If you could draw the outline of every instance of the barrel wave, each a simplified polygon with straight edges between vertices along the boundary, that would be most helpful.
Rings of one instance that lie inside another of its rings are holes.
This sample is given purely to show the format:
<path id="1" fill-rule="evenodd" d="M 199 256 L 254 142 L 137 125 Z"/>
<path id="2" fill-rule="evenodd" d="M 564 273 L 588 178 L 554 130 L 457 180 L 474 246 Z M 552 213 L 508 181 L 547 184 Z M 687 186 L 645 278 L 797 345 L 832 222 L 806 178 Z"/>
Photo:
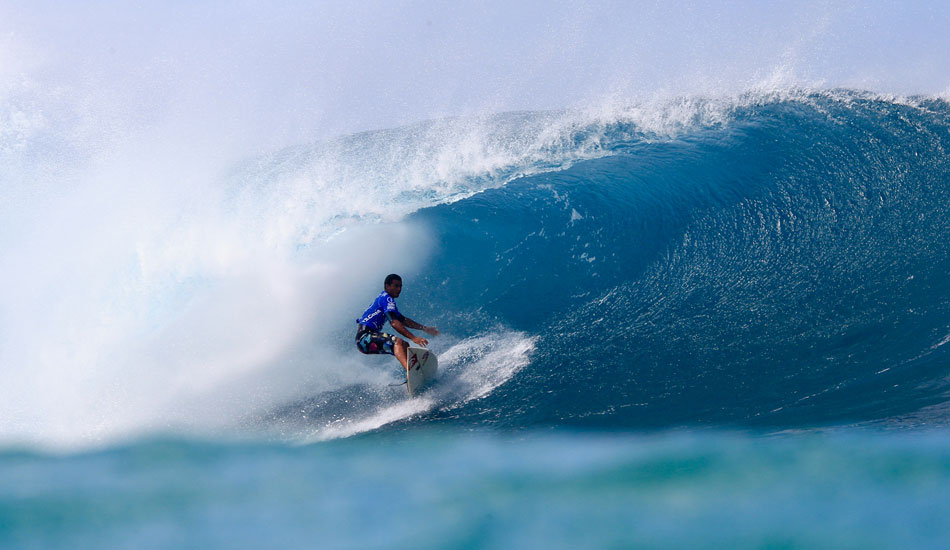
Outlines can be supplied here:
<path id="1" fill-rule="evenodd" d="M 415 420 L 507 427 L 567 426 L 627 429 L 685 426 L 745 426 L 775 428 L 860 423 L 915 426 L 945 422 L 950 333 L 950 161 L 950 106 L 938 99 L 897 100 L 840 91 L 733 102 L 724 118 L 666 136 L 645 131 L 634 123 L 615 122 L 601 137 L 601 155 L 555 170 L 524 177 L 455 202 L 424 208 L 409 217 L 434 232 L 437 250 L 420 279 L 411 282 L 428 301 L 413 308 L 452 333 L 477 333 L 501 325 L 536 337 L 529 364 L 485 397 L 436 408 Z"/>
<path id="2" fill-rule="evenodd" d="M 125 182 L 139 164 L 122 157 L 113 171 L 88 170 L 69 195 L 46 195 L 13 186 L 7 208 L 17 230 L 5 235 L 9 261 L 0 352 L 11 372 L 0 439 L 67 445 L 121 439 L 157 432 L 258 434 L 305 442 L 425 426 L 516 430 L 553 427 L 634 430 L 686 427 L 780 429 L 854 424 L 915 427 L 946 424 L 950 339 L 950 105 L 940 97 L 890 97 L 849 90 L 779 90 L 724 97 L 686 97 L 558 112 L 523 112 L 435 120 L 241 157 L 195 188 L 187 166 L 147 179 L 148 201 Z M 358 354 L 353 345 L 354 322 L 391 271 L 405 277 L 400 311 L 443 330 L 430 344 L 440 358 L 441 379 L 420 398 L 407 400 L 396 361 Z M 99 212 L 98 224 L 78 224 L 68 240 L 40 214 L 50 211 L 85 220 L 87 210 Z M 27 144 L 7 156 L 39 154 Z"/>

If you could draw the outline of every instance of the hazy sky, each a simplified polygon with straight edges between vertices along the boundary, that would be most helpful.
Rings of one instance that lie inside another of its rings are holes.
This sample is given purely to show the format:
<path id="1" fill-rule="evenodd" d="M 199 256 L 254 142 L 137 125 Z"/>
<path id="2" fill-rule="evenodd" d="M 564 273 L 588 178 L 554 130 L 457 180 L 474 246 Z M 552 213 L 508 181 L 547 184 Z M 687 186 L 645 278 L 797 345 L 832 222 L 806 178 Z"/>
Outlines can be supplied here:
<path id="1" fill-rule="evenodd" d="M 272 132 L 282 139 L 303 139 L 383 127 L 440 116 L 477 112 L 581 106 L 608 98 L 623 101 L 658 95 L 717 95 L 759 87 L 840 86 L 899 93 L 946 93 L 950 88 L 950 4 L 943 2 L 762 2 L 575 2 L 222 2 L 0 2 L 0 100 L 55 93 L 80 106 L 68 108 L 122 120 L 149 121 L 172 115 L 232 128 L 234 132 Z"/>

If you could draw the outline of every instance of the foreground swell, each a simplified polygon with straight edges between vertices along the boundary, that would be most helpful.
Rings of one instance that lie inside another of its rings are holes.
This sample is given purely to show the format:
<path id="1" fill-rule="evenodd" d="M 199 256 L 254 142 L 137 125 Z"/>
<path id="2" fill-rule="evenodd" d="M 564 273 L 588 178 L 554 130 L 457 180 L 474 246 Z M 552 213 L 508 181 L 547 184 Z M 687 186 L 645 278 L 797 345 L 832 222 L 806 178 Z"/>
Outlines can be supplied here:
<path id="1" fill-rule="evenodd" d="M 950 535 L 945 518 L 950 509 L 950 449 L 943 438 L 918 434 L 913 437 L 881 437 L 860 433 L 765 438 L 726 434 L 646 436 L 555 434 L 523 434 L 519 437 L 431 430 L 389 437 L 375 435 L 304 446 L 149 441 L 71 457 L 0 451 L 0 546 L 57 548 L 94 547 L 203 547 L 254 548 L 271 545 L 336 547 L 493 548 L 532 546 L 551 548 L 608 547 L 855 548 L 939 547 Z M 407 521 L 399 508 L 423 511 L 427 521 Z"/>

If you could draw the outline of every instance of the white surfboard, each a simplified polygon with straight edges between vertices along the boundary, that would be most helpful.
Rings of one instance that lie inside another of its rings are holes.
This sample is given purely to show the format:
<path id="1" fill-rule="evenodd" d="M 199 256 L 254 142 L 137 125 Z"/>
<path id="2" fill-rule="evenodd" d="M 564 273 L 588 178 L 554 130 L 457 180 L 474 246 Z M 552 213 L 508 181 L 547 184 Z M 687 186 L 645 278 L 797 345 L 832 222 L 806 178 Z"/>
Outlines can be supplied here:
<path id="1" fill-rule="evenodd" d="M 407 353 L 408 366 L 407 375 L 407 386 L 410 397 L 414 397 L 425 386 L 431 383 L 437 375 L 438 365 L 437 355 L 425 348 L 409 347 Z"/>

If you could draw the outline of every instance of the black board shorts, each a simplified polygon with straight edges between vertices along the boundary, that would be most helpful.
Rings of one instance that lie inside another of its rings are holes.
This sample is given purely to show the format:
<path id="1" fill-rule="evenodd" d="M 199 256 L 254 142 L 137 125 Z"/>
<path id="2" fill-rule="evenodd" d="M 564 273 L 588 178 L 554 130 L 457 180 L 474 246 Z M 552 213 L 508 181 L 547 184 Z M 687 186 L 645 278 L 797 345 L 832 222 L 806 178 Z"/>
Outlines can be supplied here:
<path id="1" fill-rule="evenodd" d="M 360 352 L 364 354 L 387 354 L 394 355 L 394 348 L 398 337 L 384 332 L 375 331 L 364 326 L 360 325 L 356 335 L 356 345 Z"/>

